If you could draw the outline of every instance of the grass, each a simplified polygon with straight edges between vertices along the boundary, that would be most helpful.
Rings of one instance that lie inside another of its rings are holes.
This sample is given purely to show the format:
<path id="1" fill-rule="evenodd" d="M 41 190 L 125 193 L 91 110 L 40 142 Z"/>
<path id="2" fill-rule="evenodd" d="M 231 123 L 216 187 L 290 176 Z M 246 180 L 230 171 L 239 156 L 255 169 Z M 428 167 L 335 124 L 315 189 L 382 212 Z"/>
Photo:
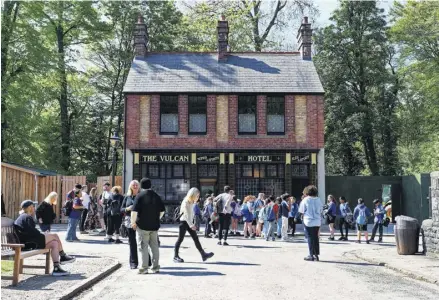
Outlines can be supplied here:
<path id="1" fill-rule="evenodd" d="M 2 260 L 1 263 L 1 272 L 2 274 L 7 273 L 12 273 L 14 264 L 14 261 L 8 260 Z"/>

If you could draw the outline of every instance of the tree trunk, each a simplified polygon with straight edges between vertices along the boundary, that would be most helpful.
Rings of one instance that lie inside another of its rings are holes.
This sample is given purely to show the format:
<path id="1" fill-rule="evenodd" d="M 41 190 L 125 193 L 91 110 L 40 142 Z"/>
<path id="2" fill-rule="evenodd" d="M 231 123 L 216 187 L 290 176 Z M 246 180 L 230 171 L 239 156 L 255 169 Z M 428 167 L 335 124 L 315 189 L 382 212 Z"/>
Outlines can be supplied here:
<path id="1" fill-rule="evenodd" d="M 377 157 L 374 143 L 373 132 L 372 126 L 370 121 L 366 121 L 364 126 L 363 129 L 363 143 L 365 150 L 366 160 L 372 176 L 378 176 L 380 175 L 379 168 L 377 161 Z"/>
<path id="2" fill-rule="evenodd" d="M 68 110 L 68 102 L 67 79 L 65 58 L 64 43 L 64 33 L 62 25 L 58 24 L 56 28 L 57 41 L 58 51 L 58 69 L 60 89 L 59 101 L 60 109 L 61 137 L 61 160 L 60 164 L 63 170 L 68 174 L 70 167 L 71 163 L 70 144 L 70 122 Z"/>

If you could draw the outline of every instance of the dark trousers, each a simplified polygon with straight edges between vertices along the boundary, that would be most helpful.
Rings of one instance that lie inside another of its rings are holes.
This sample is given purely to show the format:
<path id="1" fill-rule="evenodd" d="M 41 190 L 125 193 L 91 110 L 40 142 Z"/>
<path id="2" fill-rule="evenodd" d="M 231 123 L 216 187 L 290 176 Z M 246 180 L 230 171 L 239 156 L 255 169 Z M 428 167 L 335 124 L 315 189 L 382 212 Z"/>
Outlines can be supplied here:
<path id="1" fill-rule="evenodd" d="M 341 237 L 345 237 L 348 238 L 349 225 L 350 224 L 346 222 L 345 218 L 340 218 L 339 223 L 339 228 L 341 236 Z M 343 226 L 345 229 L 345 234 L 343 234 Z"/>
<path id="2" fill-rule="evenodd" d="M 289 217 L 288 220 L 289 226 L 292 230 L 292 234 L 294 235 L 296 230 L 296 224 L 293 217 Z"/>
<path id="3" fill-rule="evenodd" d="M 205 229 L 204 236 L 208 236 L 212 231 L 210 222 L 210 218 L 205 218 Z"/>
<path id="4" fill-rule="evenodd" d="M 196 231 L 195 231 L 189 227 L 188 223 L 185 221 L 181 221 L 179 227 L 179 236 L 177 241 L 175 245 L 174 253 L 175 257 L 178 257 L 179 251 L 180 246 L 184 239 L 186 232 L 189 232 L 194 242 L 196 247 L 202 256 L 205 253 L 198 238 Z"/>
<path id="5" fill-rule="evenodd" d="M 88 212 L 88 209 L 83 209 L 81 215 L 79 226 L 80 231 L 85 231 L 84 226 L 87 216 Z"/>
<path id="6" fill-rule="evenodd" d="M 375 222 L 373 227 L 372 232 L 371 239 L 373 240 L 375 237 L 376 233 L 379 227 L 379 239 L 382 239 L 383 235 L 383 224 L 380 222 Z"/>
<path id="7" fill-rule="evenodd" d="M 49 231 L 50 233 L 51 228 L 51 224 L 42 224 L 40 223 L 39 225 L 42 232 L 44 232 Z"/>
<path id="8" fill-rule="evenodd" d="M 129 241 L 130 251 L 129 261 L 130 265 L 138 266 L 138 254 L 137 249 L 136 232 L 134 229 L 130 228 L 128 228 L 128 237 Z"/>
<path id="9" fill-rule="evenodd" d="M 220 213 L 219 216 L 219 232 L 218 236 L 220 241 L 224 238 L 225 242 L 227 240 L 228 234 L 229 229 L 231 221 L 231 214 L 224 214 Z"/>
<path id="10" fill-rule="evenodd" d="M 107 215 L 107 234 L 111 236 L 113 233 L 120 234 L 120 230 L 121 222 L 122 222 L 121 215 Z"/>
<path id="11" fill-rule="evenodd" d="M 211 225 L 212 230 L 215 235 L 216 235 L 217 228 L 218 226 L 218 222 L 213 222 Z"/>
<path id="12" fill-rule="evenodd" d="M 320 255 L 319 246 L 319 239 L 318 234 L 320 226 L 312 227 L 307 227 L 305 226 L 308 237 L 307 238 L 308 246 L 309 250 L 309 254 L 310 256 L 315 255 Z"/>

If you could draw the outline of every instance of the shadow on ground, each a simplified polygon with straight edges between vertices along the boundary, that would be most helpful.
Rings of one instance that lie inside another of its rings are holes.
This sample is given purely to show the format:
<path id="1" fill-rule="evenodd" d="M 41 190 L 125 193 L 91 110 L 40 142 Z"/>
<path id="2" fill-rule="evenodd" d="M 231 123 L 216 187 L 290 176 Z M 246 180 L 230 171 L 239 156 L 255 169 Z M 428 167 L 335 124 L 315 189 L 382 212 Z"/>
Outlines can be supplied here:
<path id="1" fill-rule="evenodd" d="M 36 275 L 24 280 L 20 281 L 16 287 L 10 286 L 2 287 L 2 289 L 19 290 L 27 291 L 38 290 L 38 291 L 45 290 L 54 290 L 50 288 L 44 288 L 56 281 L 67 281 L 78 280 L 76 281 L 87 279 L 83 274 L 70 274 L 70 276 L 60 277 L 56 277 L 46 274 L 48 275 Z"/>
<path id="2" fill-rule="evenodd" d="M 260 266 L 260 264 L 247 263 L 233 262 L 203 262 L 205 263 L 197 262 L 190 262 L 193 264 L 203 264 L 216 265 L 233 266 Z"/>
<path id="3" fill-rule="evenodd" d="M 354 262 L 336 261 L 332 261 L 320 260 L 319 263 L 326 263 L 333 264 L 348 265 L 365 266 L 371 266 L 375 267 L 380 265 L 375 264 L 360 262 Z"/>
<path id="4" fill-rule="evenodd" d="M 174 272 L 164 271 L 163 273 L 161 270 L 159 274 L 166 275 L 174 276 L 189 277 L 194 277 L 198 276 L 202 277 L 207 276 L 224 276 L 225 274 L 219 272 L 205 271 L 188 271 L 182 272 L 178 271 Z"/>

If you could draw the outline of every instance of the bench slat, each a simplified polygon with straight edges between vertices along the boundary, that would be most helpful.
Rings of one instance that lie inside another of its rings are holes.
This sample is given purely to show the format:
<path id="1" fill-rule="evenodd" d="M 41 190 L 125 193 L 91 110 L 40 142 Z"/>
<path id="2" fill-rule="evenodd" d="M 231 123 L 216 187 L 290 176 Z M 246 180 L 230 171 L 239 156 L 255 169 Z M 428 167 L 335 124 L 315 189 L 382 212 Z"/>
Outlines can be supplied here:
<path id="1" fill-rule="evenodd" d="M 51 250 L 47 249 L 40 249 L 36 250 L 32 250 L 30 251 L 21 252 L 20 259 L 22 259 L 30 257 L 41 254 L 45 254 L 49 252 Z"/>
<path id="2" fill-rule="evenodd" d="M 27 265 L 23 265 L 23 268 L 36 269 L 44 269 L 47 267 L 43 266 Z"/>

